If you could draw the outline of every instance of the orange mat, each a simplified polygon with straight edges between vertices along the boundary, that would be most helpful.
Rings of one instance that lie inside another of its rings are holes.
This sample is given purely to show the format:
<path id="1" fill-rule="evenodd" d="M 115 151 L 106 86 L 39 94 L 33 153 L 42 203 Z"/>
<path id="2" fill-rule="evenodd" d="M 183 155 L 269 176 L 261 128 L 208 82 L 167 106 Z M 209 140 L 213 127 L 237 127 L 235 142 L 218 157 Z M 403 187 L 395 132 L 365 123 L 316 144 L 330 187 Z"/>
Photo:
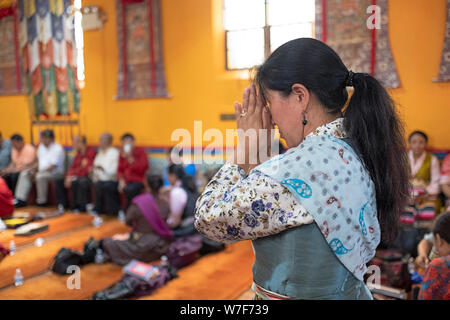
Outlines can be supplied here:
<path id="1" fill-rule="evenodd" d="M 254 258 L 250 242 L 246 241 L 227 246 L 225 251 L 204 256 L 191 265 L 179 270 L 179 277 L 171 281 L 151 295 L 140 299 L 146 300 L 207 299 L 235 299 L 250 287 L 252 279 L 251 268 Z M 71 290 L 67 288 L 67 280 L 70 276 L 62 276 L 51 273 L 25 281 L 24 285 L 16 288 L 12 287 L 0 291 L 0 299 L 7 300 L 12 299 L 25 300 L 23 299 L 35 300 L 39 299 L 50 300 L 86 299 L 90 297 L 96 292 L 109 286 L 121 278 L 122 274 L 122 267 L 113 264 L 99 265 L 91 264 L 81 268 L 81 290 Z"/>
<path id="2" fill-rule="evenodd" d="M 140 298 L 143 300 L 228 300 L 235 299 L 251 286 L 253 277 L 251 268 L 254 261 L 254 256 L 250 241 L 244 241 L 227 246 L 226 250 L 222 252 L 205 256 L 191 265 L 184 268 L 179 271 L 179 278 L 174 279 L 157 291 L 152 295 Z"/>
<path id="3" fill-rule="evenodd" d="M 25 279 L 35 276 L 48 270 L 51 263 L 54 257 L 61 247 L 67 247 L 76 250 L 82 250 L 85 242 L 91 237 L 98 239 L 111 236 L 117 233 L 126 233 L 131 229 L 115 219 L 113 220 L 106 220 L 101 227 L 97 228 L 92 226 L 82 230 L 74 232 L 67 236 L 50 242 L 44 243 L 42 247 L 38 247 L 32 246 L 19 251 L 13 256 L 9 256 L 4 259 L 0 265 L 0 288 L 14 284 L 14 276 L 16 268 L 20 268 Z"/>

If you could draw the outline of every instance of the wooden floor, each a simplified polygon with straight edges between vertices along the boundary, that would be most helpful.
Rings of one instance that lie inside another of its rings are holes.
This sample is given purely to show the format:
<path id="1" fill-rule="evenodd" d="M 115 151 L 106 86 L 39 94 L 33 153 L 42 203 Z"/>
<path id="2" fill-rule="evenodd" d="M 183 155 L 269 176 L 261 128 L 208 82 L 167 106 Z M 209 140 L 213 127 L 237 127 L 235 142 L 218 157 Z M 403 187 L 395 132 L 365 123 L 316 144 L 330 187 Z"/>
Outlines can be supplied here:
<path id="1" fill-rule="evenodd" d="M 80 289 L 69 289 L 70 275 L 64 276 L 56 274 L 50 271 L 52 260 L 60 248 L 65 247 L 81 251 L 85 242 L 91 237 L 98 239 L 129 231 L 128 227 L 114 218 L 103 217 L 104 223 L 98 228 L 94 227 L 92 223 L 93 217 L 87 214 L 66 213 L 62 216 L 42 221 L 49 224 L 49 230 L 29 237 L 16 237 L 13 230 L 8 230 L 0 234 L 0 243 L 9 246 L 10 239 L 15 241 L 17 247 L 16 254 L 5 258 L 0 264 L 0 300 L 18 299 L 65 300 L 88 299 L 96 292 L 105 288 L 122 278 L 122 267 L 110 263 L 102 265 L 91 264 L 81 268 Z M 227 246 L 225 251 L 205 256 L 179 271 L 179 277 L 171 281 L 151 295 L 139 299 L 146 300 L 165 300 L 184 299 L 188 300 L 219 299 L 250 299 L 254 296 L 249 290 L 252 279 L 251 268 L 254 258 L 250 243 L 246 241 Z M 19 267 L 25 279 L 23 286 L 14 287 L 14 273 Z M 43 210 L 39 208 L 28 207 L 19 211 L 34 213 Z M 37 238 L 44 238 L 44 244 L 40 247 L 35 247 L 34 242 Z"/>

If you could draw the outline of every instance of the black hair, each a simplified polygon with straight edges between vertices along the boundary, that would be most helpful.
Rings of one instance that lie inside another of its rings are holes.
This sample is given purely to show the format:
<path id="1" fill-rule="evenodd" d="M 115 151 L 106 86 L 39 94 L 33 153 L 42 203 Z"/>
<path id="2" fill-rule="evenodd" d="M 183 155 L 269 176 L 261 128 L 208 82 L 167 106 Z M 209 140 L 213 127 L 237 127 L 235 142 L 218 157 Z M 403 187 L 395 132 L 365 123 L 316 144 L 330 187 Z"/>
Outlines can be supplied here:
<path id="1" fill-rule="evenodd" d="M 440 214 L 437 218 L 434 224 L 433 231 L 434 234 L 437 234 L 449 244 L 450 244 L 450 212 L 447 211 L 447 212 Z"/>
<path id="2" fill-rule="evenodd" d="M 422 131 L 417 130 L 415 131 L 414 131 L 409 135 L 408 140 L 410 142 L 412 137 L 415 135 L 419 135 L 423 137 L 427 143 L 428 141 L 428 136 Z"/>
<path id="3" fill-rule="evenodd" d="M 345 130 L 361 155 L 362 161 L 370 176 L 375 186 L 378 216 L 382 231 L 382 240 L 392 240 L 397 233 L 399 217 L 407 202 L 408 196 L 408 161 L 405 144 L 403 126 L 395 110 L 395 104 L 383 86 L 371 75 L 364 73 L 350 73 L 336 52 L 326 44 L 318 40 L 310 38 L 299 38 L 286 43 L 273 52 L 265 62 L 257 68 L 255 82 L 264 100 L 264 91 L 268 89 L 278 91 L 284 98 L 291 93 L 293 84 L 298 83 L 302 84 L 317 97 L 321 104 L 330 114 L 338 116 L 343 113 Z M 348 99 L 347 84 L 354 86 L 354 92 L 344 111 Z"/>
<path id="4" fill-rule="evenodd" d="M 134 136 L 130 133 L 126 133 L 121 136 L 121 141 L 122 141 L 127 138 L 132 138 L 130 139 L 135 140 Z"/>
<path id="5" fill-rule="evenodd" d="M 183 155 L 183 149 L 181 149 L 175 146 L 173 146 L 169 148 L 167 152 L 168 155 L 171 155 L 172 151 L 176 150 L 174 151 L 177 152 L 180 157 L 184 156 Z"/>
<path id="6" fill-rule="evenodd" d="M 13 134 L 10 139 L 11 141 L 15 141 L 20 142 L 24 141 L 23 137 L 19 134 Z"/>
<path id="7" fill-rule="evenodd" d="M 46 138 L 55 139 L 54 131 L 51 129 L 48 129 L 44 130 L 40 133 L 41 137 Z"/>
<path id="8" fill-rule="evenodd" d="M 171 164 L 168 168 L 168 173 L 171 174 L 175 174 L 176 177 L 181 181 L 182 185 L 183 188 L 188 191 L 193 193 L 197 193 L 197 189 L 194 178 L 187 174 L 186 173 L 183 166 L 181 165 L 175 164 Z"/>
<path id="9" fill-rule="evenodd" d="M 163 185 L 163 178 L 159 175 L 153 174 L 151 174 L 147 176 L 147 180 L 149 187 L 151 190 L 151 192 L 157 194 Z"/>

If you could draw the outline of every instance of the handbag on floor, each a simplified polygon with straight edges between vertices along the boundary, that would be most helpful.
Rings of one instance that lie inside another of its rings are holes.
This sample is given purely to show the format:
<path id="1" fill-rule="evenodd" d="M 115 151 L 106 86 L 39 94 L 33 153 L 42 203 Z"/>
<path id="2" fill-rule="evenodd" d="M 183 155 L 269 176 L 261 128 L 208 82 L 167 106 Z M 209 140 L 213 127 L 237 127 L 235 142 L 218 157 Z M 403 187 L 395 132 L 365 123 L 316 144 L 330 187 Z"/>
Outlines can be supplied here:
<path id="1" fill-rule="evenodd" d="M 66 275 L 68 267 L 73 265 L 80 266 L 82 263 L 82 256 L 80 253 L 67 248 L 61 248 L 55 257 L 51 269 L 54 272 L 62 275 Z"/>
<path id="2" fill-rule="evenodd" d="M 128 274 L 126 274 L 117 282 L 105 289 L 95 293 L 91 299 L 92 300 L 112 300 L 136 298 L 152 294 L 155 290 L 164 286 L 167 282 L 176 277 L 177 277 L 175 268 L 163 266 L 156 266 L 159 270 L 158 276 L 150 278 L 149 280 L 143 280 Z"/>
<path id="3" fill-rule="evenodd" d="M 202 247 L 202 236 L 198 234 L 192 236 L 184 237 L 177 239 L 171 244 L 166 255 L 168 259 L 170 265 L 175 267 L 179 269 L 190 264 L 195 261 L 199 254 L 199 252 Z"/>

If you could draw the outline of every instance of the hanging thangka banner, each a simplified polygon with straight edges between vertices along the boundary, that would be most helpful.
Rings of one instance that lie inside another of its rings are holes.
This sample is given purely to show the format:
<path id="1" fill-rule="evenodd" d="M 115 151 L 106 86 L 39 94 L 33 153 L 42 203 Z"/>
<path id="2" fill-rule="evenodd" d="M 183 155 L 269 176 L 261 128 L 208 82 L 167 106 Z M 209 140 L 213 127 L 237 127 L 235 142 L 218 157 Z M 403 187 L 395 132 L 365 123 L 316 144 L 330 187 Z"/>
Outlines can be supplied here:
<path id="1" fill-rule="evenodd" d="M 160 12 L 160 0 L 116 0 L 119 62 L 117 93 L 117 99 L 124 99 L 162 97 L 167 97 L 166 87 L 166 83 L 162 53 L 162 48 Z"/>
<path id="2" fill-rule="evenodd" d="M 375 77 L 387 88 L 399 88 L 399 80 L 394 60 L 391 52 L 388 33 L 388 0 L 316 0 L 316 38 L 330 45 L 339 55 L 348 69 L 357 72 L 369 73 Z"/>
<path id="3" fill-rule="evenodd" d="M 30 112 L 32 116 L 38 117 L 42 114 L 47 116 L 68 115 L 74 112 L 79 113 L 80 96 L 78 82 L 76 76 L 76 49 L 73 22 L 70 11 L 71 0 L 19 0 L 20 23 L 19 46 L 23 56 L 25 74 Z"/>
<path id="4" fill-rule="evenodd" d="M 445 31 L 444 46 L 442 52 L 441 64 L 440 65 L 439 73 L 438 77 L 436 81 L 450 81 L 450 0 L 447 0 L 446 20 Z"/>
<path id="5" fill-rule="evenodd" d="M 22 62 L 20 56 L 18 37 L 18 22 L 19 17 L 16 2 L 12 6 L 8 7 L 0 8 L 0 88 L 0 95 L 15 95 L 24 93 L 24 89 L 23 76 L 22 72 L 23 68 Z"/>

